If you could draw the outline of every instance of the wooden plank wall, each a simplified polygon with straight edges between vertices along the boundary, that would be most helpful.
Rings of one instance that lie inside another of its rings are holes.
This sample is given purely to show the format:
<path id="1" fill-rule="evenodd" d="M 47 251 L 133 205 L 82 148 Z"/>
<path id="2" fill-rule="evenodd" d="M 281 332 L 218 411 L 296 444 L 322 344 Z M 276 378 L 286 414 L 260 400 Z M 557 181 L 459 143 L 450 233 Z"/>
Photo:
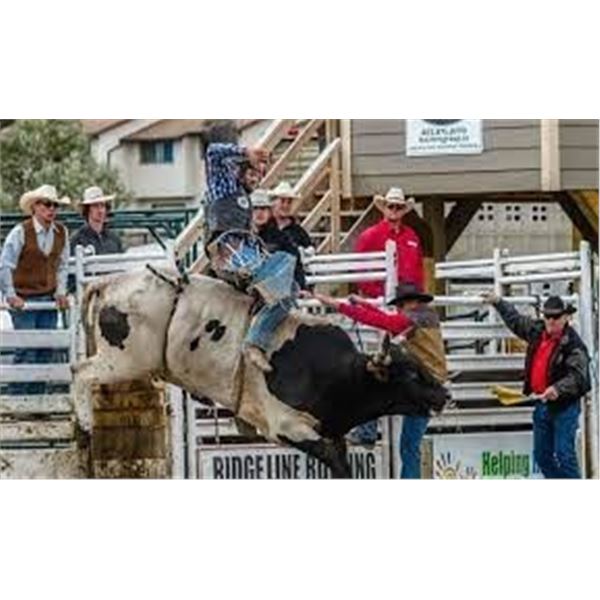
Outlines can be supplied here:
<path id="1" fill-rule="evenodd" d="M 540 189 L 541 164 L 540 137 L 540 120 L 484 120 L 484 154 L 470 156 L 406 157 L 405 120 L 352 120 L 352 150 L 353 190 L 355 196 L 366 196 L 387 191 L 388 187 L 400 185 L 409 193 L 422 195 L 427 194 L 477 193 L 513 191 L 534 191 Z"/>
<path id="2" fill-rule="evenodd" d="M 559 131 L 560 140 L 561 176 L 561 188 L 567 190 L 598 190 L 598 164 L 599 156 L 598 151 L 599 129 L 599 120 L 560 120 Z"/>

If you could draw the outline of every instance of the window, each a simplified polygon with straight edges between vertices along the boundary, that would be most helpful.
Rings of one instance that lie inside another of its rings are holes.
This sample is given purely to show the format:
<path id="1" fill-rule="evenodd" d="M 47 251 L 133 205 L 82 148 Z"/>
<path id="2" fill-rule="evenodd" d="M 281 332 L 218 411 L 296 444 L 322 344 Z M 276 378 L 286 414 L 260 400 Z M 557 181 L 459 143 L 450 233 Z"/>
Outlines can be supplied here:
<path id="1" fill-rule="evenodd" d="M 142 142 L 140 147 L 141 149 L 141 164 L 156 164 L 173 163 L 174 159 L 173 146 L 173 141 L 166 140 L 168 141 L 152 142 Z"/>

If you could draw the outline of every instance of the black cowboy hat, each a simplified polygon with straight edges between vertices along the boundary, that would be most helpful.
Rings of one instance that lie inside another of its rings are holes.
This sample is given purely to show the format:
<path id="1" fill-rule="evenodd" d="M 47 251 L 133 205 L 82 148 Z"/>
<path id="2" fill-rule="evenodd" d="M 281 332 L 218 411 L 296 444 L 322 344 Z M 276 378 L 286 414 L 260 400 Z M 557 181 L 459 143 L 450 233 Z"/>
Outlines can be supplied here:
<path id="1" fill-rule="evenodd" d="M 571 305 L 565 304 L 561 298 L 557 296 L 552 296 L 547 299 L 543 307 L 543 313 L 545 317 L 559 317 L 565 314 L 570 315 L 576 313 L 577 309 Z"/>
<path id="2" fill-rule="evenodd" d="M 401 304 L 408 301 L 415 300 L 425 303 L 431 303 L 434 299 L 434 297 L 421 291 L 417 286 L 411 283 L 401 283 L 397 286 L 395 298 L 388 302 L 388 306 Z"/>

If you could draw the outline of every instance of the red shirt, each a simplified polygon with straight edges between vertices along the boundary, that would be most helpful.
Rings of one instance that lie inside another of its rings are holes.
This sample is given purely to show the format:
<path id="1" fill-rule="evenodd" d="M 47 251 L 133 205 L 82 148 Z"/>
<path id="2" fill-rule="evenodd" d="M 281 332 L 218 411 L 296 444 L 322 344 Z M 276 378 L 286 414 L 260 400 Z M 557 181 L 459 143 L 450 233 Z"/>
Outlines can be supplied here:
<path id="1" fill-rule="evenodd" d="M 339 306 L 339 312 L 352 319 L 360 323 L 380 329 L 390 333 L 394 336 L 398 335 L 412 328 L 415 323 L 402 312 L 390 314 L 384 312 L 375 307 L 365 304 L 353 305 L 348 303 L 344 303 Z"/>
<path id="2" fill-rule="evenodd" d="M 398 255 L 397 269 L 399 282 L 412 283 L 418 286 L 422 291 L 424 287 L 423 254 L 420 239 L 414 230 L 408 226 L 402 224 L 398 232 L 393 229 L 388 221 L 384 219 L 378 224 L 365 230 L 359 237 L 355 247 L 356 253 L 375 252 L 384 251 L 387 240 L 392 240 L 396 242 Z M 375 298 L 383 296 L 385 292 L 384 282 L 367 282 L 358 285 L 360 292 L 367 297 Z"/>
<path id="3" fill-rule="evenodd" d="M 531 389 L 534 394 L 543 394 L 550 385 L 548 376 L 549 372 L 550 361 L 554 351 L 561 339 L 561 335 L 551 337 L 544 331 L 539 345 L 532 359 L 530 377 L 530 383 Z"/>

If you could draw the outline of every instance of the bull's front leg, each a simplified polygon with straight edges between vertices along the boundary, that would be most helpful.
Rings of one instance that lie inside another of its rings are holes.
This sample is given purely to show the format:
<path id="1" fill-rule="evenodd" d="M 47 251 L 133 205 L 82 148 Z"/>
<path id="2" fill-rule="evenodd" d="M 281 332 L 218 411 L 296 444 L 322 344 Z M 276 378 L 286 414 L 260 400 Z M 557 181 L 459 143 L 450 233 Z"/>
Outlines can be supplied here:
<path id="1" fill-rule="evenodd" d="M 274 442 L 294 447 L 318 459 L 331 469 L 333 477 L 346 479 L 351 477 L 344 438 L 334 440 L 325 438 L 318 433 L 319 421 L 308 413 L 295 410 L 280 401 L 270 393 L 265 383 L 264 374 L 254 367 L 247 369 L 242 396 L 238 412 L 240 418 L 256 427 L 260 434 Z"/>

